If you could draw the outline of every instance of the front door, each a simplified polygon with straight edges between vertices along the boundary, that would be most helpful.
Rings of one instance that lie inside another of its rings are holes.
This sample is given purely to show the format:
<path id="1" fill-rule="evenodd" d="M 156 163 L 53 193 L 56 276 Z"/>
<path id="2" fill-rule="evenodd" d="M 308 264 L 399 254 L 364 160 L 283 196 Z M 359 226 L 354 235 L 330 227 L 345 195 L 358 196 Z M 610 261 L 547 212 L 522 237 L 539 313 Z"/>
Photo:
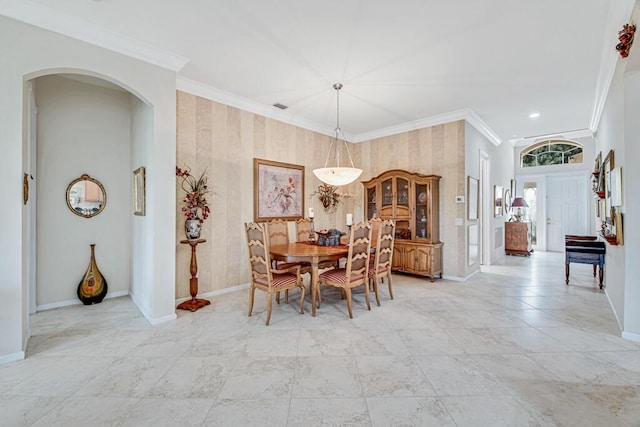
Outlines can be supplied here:
<path id="1" fill-rule="evenodd" d="M 587 234 L 587 210 L 588 202 L 587 197 L 586 178 L 582 176 L 567 176 L 563 177 L 548 177 L 547 182 L 547 251 L 564 252 L 564 236 L 568 234 L 583 235 Z"/>

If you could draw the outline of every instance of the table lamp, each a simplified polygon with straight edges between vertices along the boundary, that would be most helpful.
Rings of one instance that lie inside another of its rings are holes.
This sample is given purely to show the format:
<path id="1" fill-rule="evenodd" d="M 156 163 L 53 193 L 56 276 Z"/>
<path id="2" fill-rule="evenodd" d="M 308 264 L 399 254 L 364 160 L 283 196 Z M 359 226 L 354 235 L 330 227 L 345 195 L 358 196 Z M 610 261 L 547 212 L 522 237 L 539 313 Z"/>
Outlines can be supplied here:
<path id="1" fill-rule="evenodd" d="M 517 209 L 513 214 L 514 217 L 516 222 L 521 222 L 522 220 L 522 214 L 523 214 L 522 210 L 523 208 L 527 208 L 529 207 L 525 200 L 521 197 L 516 197 L 513 201 L 511 205 L 511 208 L 517 208 Z"/>

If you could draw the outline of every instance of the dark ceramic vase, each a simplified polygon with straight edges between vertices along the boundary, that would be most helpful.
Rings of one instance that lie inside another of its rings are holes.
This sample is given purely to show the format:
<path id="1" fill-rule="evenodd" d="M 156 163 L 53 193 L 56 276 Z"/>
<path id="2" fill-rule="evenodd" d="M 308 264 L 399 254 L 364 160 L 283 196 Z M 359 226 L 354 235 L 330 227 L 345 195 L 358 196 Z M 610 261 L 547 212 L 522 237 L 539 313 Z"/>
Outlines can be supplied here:
<path id="1" fill-rule="evenodd" d="M 99 270 L 95 258 L 95 244 L 91 244 L 91 259 L 87 271 L 78 285 L 77 294 L 79 299 L 86 305 L 96 304 L 102 302 L 107 293 L 108 289 L 107 282 Z"/>

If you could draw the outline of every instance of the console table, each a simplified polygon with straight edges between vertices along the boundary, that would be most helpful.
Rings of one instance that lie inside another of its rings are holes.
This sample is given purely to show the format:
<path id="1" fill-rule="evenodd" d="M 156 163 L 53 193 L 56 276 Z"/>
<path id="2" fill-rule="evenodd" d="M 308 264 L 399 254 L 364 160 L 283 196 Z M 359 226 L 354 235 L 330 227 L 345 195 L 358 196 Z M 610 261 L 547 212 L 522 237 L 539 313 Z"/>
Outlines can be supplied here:
<path id="1" fill-rule="evenodd" d="M 196 248 L 198 244 L 206 242 L 206 239 L 199 239 L 195 240 L 181 240 L 180 244 L 189 244 L 191 248 L 190 275 L 191 273 L 190 284 L 190 291 L 191 299 L 183 302 L 177 306 L 177 308 L 186 310 L 195 311 L 204 306 L 211 304 L 210 300 L 196 298 L 198 291 L 198 281 L 197 274 L 198 268 L 197 263 Z"/>

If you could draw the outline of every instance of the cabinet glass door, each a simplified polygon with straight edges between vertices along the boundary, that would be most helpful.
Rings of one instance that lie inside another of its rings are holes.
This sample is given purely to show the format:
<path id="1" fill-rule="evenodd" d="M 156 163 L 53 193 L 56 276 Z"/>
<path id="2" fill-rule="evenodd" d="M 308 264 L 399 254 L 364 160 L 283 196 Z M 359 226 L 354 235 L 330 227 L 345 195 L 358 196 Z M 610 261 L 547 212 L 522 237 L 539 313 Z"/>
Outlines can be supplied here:
<path id="1" fill-rule="evenodd" d="M 393 194 L 392 179 L 388 179 L 382 183 L 382 206 L 383 208 L 389 206 L 391 206 L 393 202 Z"/>
<path id="2" fill-rule="evenodd" d="M 399 217 L 410 218 L 411 216 L 409 199 L 410 191 L 409 181 L 403 178 L 397 177 L 396 180 L 396 202 L 394 216 Z"/>
<path id="3" fill-rule="evenodd" d="M 377 211 L 376 202 L 376 188 L 375 187 L 367 189 L 367 219 L 371 219 L 377 217 L 377 214 L 376 209 Z"/>
<path id="4" fill-rule="evenodd" d="M 416 238 L 427 238 L 427 217 L 428 213 L 427 204 L 428 197 L 427 190 L 427 186 L 424 184 L 416 184 L 415 189 L 416 187 L 415 196 L 416 197 L 415 204 L 416 207 L 415 212 L 415 226 Z"/>
<path id="5" fill-rule="evenodd" d="M 409 182 L 402 178 L 397 178 L 397 205 L 403 207 L 407 207 L 408 209 L 409 203 Z"/>
<path id="6" fill-rule="evenodd" d="M 390 178 L 382 182 L 381 187 L 381 192 L 382 194 L 380 211 L 378 214 L 378 216 L 384 219 L 391 218 L 393 217 L 393 182 L 391 178 Z"/>
<path id="7" fill-rule="evenodd" d="M 396 224 L 395 239 L 410 240 L 412 239 L 412 235 L 409 221 L 403 220 L 397 220 Z"/>

